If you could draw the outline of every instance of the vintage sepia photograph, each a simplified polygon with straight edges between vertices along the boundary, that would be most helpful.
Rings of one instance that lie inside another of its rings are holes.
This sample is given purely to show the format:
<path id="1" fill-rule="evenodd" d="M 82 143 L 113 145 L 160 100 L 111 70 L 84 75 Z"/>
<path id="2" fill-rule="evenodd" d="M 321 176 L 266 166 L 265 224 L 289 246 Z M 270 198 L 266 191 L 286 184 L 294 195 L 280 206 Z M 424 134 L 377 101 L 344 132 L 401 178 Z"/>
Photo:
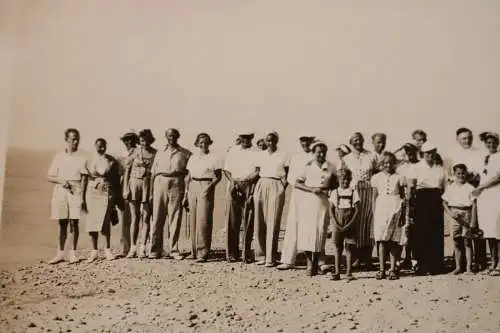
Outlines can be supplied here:
<path id="1" fill-rule="evenodd" d="M 295 0 L 109 0 L 0 0 L 0 332 L 250 332 L 479 333 L 500 332 L 500 2 L 496 0 L 389 1 Z"/>

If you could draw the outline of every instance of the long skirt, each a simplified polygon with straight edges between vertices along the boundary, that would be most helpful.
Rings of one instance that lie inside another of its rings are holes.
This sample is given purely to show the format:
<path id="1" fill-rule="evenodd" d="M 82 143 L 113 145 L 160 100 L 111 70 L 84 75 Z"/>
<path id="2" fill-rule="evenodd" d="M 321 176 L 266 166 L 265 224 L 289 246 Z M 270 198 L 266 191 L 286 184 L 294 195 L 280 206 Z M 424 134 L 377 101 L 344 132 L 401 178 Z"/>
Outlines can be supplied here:
<path id="1" fill-rule="evenodd" d="M 293 188 L 290 195 L 288 212 L 286 222 L 286 227 L 282 249 L 281 262 L 286 264 L 293 265 L 295 264 L 297 251 L 298 219 L 297 220 L 298 215 L 298 207 L 303 203 L 302 197 L 307 195 L 305 192 L 295 188 Z"/>
<path id="2" fill-rule="evenodd" d="M 444 215 L 440 189 L 418 189 L 416 193 L 415 232 L 415 246 L 417 259 L 423 270 L 427 272 L 435 273 L 442 269 L 444 265 Z"/>
<path id="3" fill-rule="evenodd" d="M 374 242 L 373 217 L 373 189 L 369 181 L 360 181 L 357 185 L 357 190 L 360 198 L 359 215 L 357 229 L 357 242 L 358 248 L 366 248 L 373 247 Z"/>
<path id="4" fill-rule="evenodd" d="M 297 220 L 298 224 L 297 229 L 297 250 L 301 251 L 322 252 L 327 231 L 330 216 L 329 213 L 329 202 L 327 197 L 317 195 L 312 193 L 304 192 L 297 210 Z"/>
<path id="5" fill-rule="evenodd" d="M 51 205 L 51 218 L 55 220 L 75 219 L 76 220 L 81 218 L 81 210 L 82 200 L 81 196 L 82 190 L 80 182 L 70 182 L 71 186 L 71 190 L 63 188 L 61 185 L 55 185 L 52 198 Z"/>
<path id="6" fill-rule="evenodd" d="M 399 196 L 391 195 L 379 195 L 376 200 L 375 204 L 374 223 L 374 235 L 375 241 L 390 241 L 400 243 L 402 238 L 402 228 L 404 220 L 404 212 L 401 198 Z"/>
<path id="7" fill-rule="evenodd" d="M 114 207 L 114 197 L 108 184 L 99 185 L 97 189 L 92 182 L 90 182 L 86 192 L 87 212 L 82 218 L 85 222 L 87 232 L 97 232 L 109 230 L 112 210 Z"/>
<path id="8" fill-rule="evenodd" d="M 477 200 L 477 206 L 478 222 L 479 228 L 483 230 L 484 234 L 484 238 L 493 238 L 500 239 L 500 185 L 496 185 L 496 186 L 485 190 L 481 193 Z"/>
<path id="9" fill-rule="evenodd" d="M 192 180 L 189 186 L 188 197 L 189 207 L 189 211 L 188 215 L 190 224 L 190 234 L 192 245 L 192 254 L 197 257 L 204 258 L 207 256 L 210 250 L 212 238 L 214 199 L 214 187 L 207 189 L 211 181 L 204 181 Z"/>
<path id="10" fill-rule="evenodd" d="M 255 211 L 254 224 L 256 237 L 255 252 L 256 261 L 260 261 L 265 259 L 266 263 L 272 263 L 277 260 L 278 240 L 282 215 L 285 199 L 285 188 L 281 181 L 277 179 L 265 178 L 260 178 L 255 187 L 254 198 Z"/>

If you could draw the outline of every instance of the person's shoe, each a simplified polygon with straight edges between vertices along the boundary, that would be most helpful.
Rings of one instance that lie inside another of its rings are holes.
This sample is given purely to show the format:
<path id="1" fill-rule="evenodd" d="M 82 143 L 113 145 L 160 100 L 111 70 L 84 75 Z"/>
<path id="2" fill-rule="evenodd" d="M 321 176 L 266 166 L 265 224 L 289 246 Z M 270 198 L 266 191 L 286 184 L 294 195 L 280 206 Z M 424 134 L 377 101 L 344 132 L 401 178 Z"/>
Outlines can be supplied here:
<path id="1" fill-rule="evenodd" d="M 71 250 L 70 249 L 68 257 L 69 261 L 70 264 L 74 264 L 79 262 L 81 260 L 77 257 L 76 252 L 77 251 Z"/>
<path id="2" fill-rule="evenodd" d="M 98 250 L 91 250 L 89 258 L 86 261 L 86 263 L 91 263 L 97 260 L 98 258 Z"/>
<path id="3" fill-rule="evenodd" d="M 48 263 L 54 265 L 52 264 L 57 264 L 62 262 L 65 261 L 65 256 L 64 251 L 58 250 L 56 256 L 49 261 L 48 262 Z"/>
<path id="4" fill-rule="evenodd" d="M 267 263 L 263 260 L 259 260 L 261 261 L 258 261 L 254 264 L 261 266 L 265 265 Z"/>
<path id="5" fill-rule="evenodd" d="M 151 252 L 148 256 L 149 259 L 158 259 L 159 257 L 159 255 L 157 253 L 153 252 Z"/>
<path id="6" fill-rule="evenodd" d="M 115 260 L 116 258 L 114 254 L 112 252 L 110 248 L 106 248 L 104 252 L 105 252 L 105 256 L 106 260 L 111 261 Z"/>
<path id="7" fill-rule="evenodd" d="M 191 260 L 197 260 L 197 259 L 196 255 L 191 254 L 189 255 L 184 259 Z"/>
<path id="8" fill-rule="evenodd" d="M 266 262 L 264 266 L 268 268 L 274 267 L 277 265 L 273 262 Z"/>
<path id="9" fill-rule="evenodd" d="M 184 259 L 184 255 L 183 257 L 180 253 L 177 252 L 172 255 L 173 259 L 178 260 L 182 260 Z"/>
<path id="10" fill-rule="evenodd" d="M 137 249 L 137 257 L 141 259 L 145 258 L 146 256 L 145 246 L 144 245 L 140 245 Z"/>
<path id="11" fill-rule="evenodd" d="M 279 270 L 288 270 L 293 268 L 294 266 L 289 264 L 283 263 L 279 265 L 276 268 Z"/>
<path id="12" fill-rule="evenodd" d="M 131 246 L 129 251 L 127 255 L 126 254 L 126 258 L 135 258 L 137 255 L 137 247 L 135 246 Z"/>
<path id="13" fill-rule="evenodd" d="M 205 257 L 202 257 L 198 258 L 194 261 L 197 263 L 203 263 L 207 262 L 207 258 Z"/>

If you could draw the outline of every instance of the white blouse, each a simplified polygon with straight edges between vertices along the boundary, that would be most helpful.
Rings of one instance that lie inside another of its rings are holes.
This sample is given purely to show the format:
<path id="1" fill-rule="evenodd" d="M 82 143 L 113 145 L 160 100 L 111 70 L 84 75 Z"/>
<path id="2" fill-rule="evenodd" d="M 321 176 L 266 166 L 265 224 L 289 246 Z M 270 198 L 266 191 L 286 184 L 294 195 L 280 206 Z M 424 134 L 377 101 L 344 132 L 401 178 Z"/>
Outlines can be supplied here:
<path id="1" fill-rule="evenodd" d="M 296 179 L 302 181 L 303 181 L 306 186 L 313 187 L 321 187 L 328 186 L 332 178 L 335 177 L 335 166 L 328 161 L 324 162 L 321 166 L 318 166 L 317 162 L 313 160 L 307 163 L 303 169 L 302 174 Z"/>
<path id="2" fill-rule="evenodd" d="M 186 167 L 190 174 L 191 178 L 215 178 L 215 171 L 222 169 L 222 164 L 219 157 L 213 153 L 209 152 L 208 154 L 200 153 L 196 153 L 192 155 L 189 159 Z"/>
<path id="3" fill-rule="evenodd" d="M 51 164 L 48 172 L 48 176 L 52 177 L 56 177 L 64 181 L 80 181 L 82 177 L 80 176 L 88 174 L 87 169 L 87 157 L 82 153 L 76 152 L 69 154 L 64 151 L 57 154 L 54 158 Z"/>
<path id="4" fill-rule="evenodd" d="M 375 154 L 366 150 L 359 152 L 353 151 L 344 157 L 344 162 L 347 168 L 351 170 L 353 178 L 354 185 L 360 181 L 368 181 L 377 169 L 377 160 Z"/>
<path id="5" fill-rule="evenodd" d="M 376 188 L 379 196 L 400 196 L 400 188 L 405 185 L 405 181 L 403 176 L 397 173 L 391 174 L 384 172 L 380 172 L 372 177 L 371 182 L 372 187 Z"/>
<path id="6" fill-rule="evenodd" d="M 282 177 L 286 175 L 285 168 L 290 165 L 290 161 L 289 156 L 285 153 L 278 150 L 271 154 L 269 151 L 264 151 L 257 153 L 257 165 L 260 169 L 259 176 L 265 178 L 278 178 Z"/>
<path id="7" fill-rule="evenodd" d="M 257 165 L 256 160 L 257 153 L 249 149 L 244 149 L 236 147 L 229 151 L 226 155 L 223 169 L 231 173 L 232 178 L 237 179 L 246 177 L 254 172 Z"/>
<path id="8" fill-rule="evenodd" d="M 443 167 L 436 165 L 430 166 L 423 160 L 416 164 L 415 173 L 417 181 L 417 189 L 426 189 L 424 188 L 433 189 L 443 189 L 445 183 L 446 177 L 445 172 Z"/>
<path id="9" fill-rule="evenodd" d="M 483 166 L 481 174 L 480 183 L 481 184 L 483 184 L 489 181 L 495 177 L 500 173 L 500 152 L 496 152 L 498 153 L 492 154 L 487 157 L 488 155 L 486 155 L 482 158 Z M 488 163 L 486 164 L 485 162 L 486 158 L 488 159 Z"/>

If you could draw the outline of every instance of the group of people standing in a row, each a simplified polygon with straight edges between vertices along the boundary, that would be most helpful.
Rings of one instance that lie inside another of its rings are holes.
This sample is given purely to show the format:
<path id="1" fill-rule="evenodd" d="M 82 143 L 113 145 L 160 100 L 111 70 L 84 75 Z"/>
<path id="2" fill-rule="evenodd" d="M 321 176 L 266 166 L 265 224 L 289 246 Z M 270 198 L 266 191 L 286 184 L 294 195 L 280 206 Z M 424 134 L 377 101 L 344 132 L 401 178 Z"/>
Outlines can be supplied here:
<path id="1" fill-rule="evenodd" d="M 407 265 L 424 274 L 434 274 L 442 271 L 444 264 L 444 212 L 451 220 L 451 231 L 455 246 L 456 273 L 471 272 L 474 257 L 478 271 L 486 268 L 486 238 L 491 255 L 490 275 L 500 275 L 500 207 L 498 203 L 500 192 L 500 172 L 499 135 L 492 132 L 481 133 L 480 138 L 487 148 L 483 150 L 473 147 L 473 134 L 468 128 L 459 128 L 456 133 L 458 148 L 448 155 L 449 163 L 444 163 L 436 147 L 428 142 L 426 133 L 420 130 L 413 131 L 412 139 L 395 152 L 386 151 L 386 135 L 378 132 L 372 136 L 373 152 L 366 150 L 362 133 L 354 133 L 349 139 L 349 144 L 336 147 L 339 163 L 333 164 L 327 160 L 328 146 L 309 132 L 297 138 L 303 150 L 292 157 L 278 147 L 279 135 L 274 131 L 256 143 L 257 149 L 253 148 L 254 132 L 239 133 L 235 147 L 230 148 L 222 160 L 209 149 L 213 141 L 207 133 L 199 133 L 193 143 L 197 150 L 193 153 L 179 145 L 180 132 L 170 128 L 165 133 L 167 144 L 161 151 L 151 147 L 155 140 L 150 129 L 124 134 L 121 139 L 127 150 L 127 156 L 116 159 L 106 153 L 106 141 L 100 138 L 95 141 L 96 152 L 90 159 L 78 151 L 80 135 L 77 129 L 68 129 L 65 133 L 66 149 L 55 156 L 49 171 L 49 181 L 56 184 L 52 200 L 52 218 L 60 222 L 59 252 L 49 263 L 58 263 L 66 259 L 64 251 L 68 226 L 73 234 L 73 246 L 68 257 L 70 264 L 79 261 L 76 255 L 80 219 L 84 220 L 94 247 L 87 262 L 98 259 L 98 234 L 106 238 L 105 256 L 109 260 L 116 258 L 110 249 L 110 225 L 122 223 L 123 256 L 156 259 L 162 257 L 184 259 L 179 250 L 179 239 L 184 211 L 188 211 L 189 233 L 192 243 L 191 259 L 201 262 L 207 261 L 211 247 L 215 188 L 223 176 L 227 179 L 226 204 L 226 254 L 228 262 L 242 261 L 272 267 L 284 270 L 294 268 L 297 252 L 304 252 L 307 259 L 307 274 L 326 273 L 324 244 L 330 233 L 334 243 L 335 263 L 331 279 L 340 280 L 340 260 L 345 249 L 348 279 L 353 279 L 352 266 L 371 268 L 374 244 L 377 250 L 380 264 L 377 279 L 397 279 L 400 266 Z M 292 185 L 281 258 L 277 259 L 278 243 L 286 189 Z M 390 268 L 386 270 L 386 257 L 390 256 Z M 163 238 L 168 239 L 168 245 L 164 247 Z M 404 248 L 405 260 L 400 259 Z"/>

